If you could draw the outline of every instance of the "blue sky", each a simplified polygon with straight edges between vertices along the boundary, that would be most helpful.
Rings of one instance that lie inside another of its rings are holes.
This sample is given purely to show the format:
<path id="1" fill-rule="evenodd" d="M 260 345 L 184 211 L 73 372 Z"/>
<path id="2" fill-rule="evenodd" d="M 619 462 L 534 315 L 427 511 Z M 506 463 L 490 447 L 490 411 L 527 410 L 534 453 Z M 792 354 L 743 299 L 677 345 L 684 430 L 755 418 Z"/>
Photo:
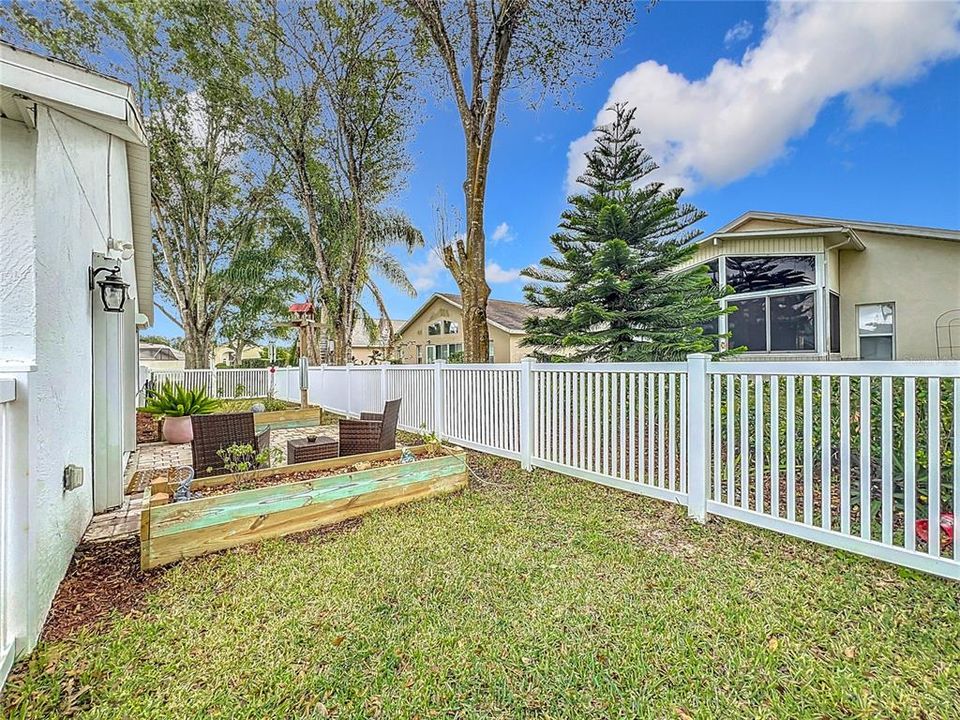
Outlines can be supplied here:
<path id="1" fill-rule="evenodd" d="M 956 228 L 960 222 L 960 5 L 917 6 L 836 4 L 824 5 L 770 6 L 763 3 L 664 2 L 649 12 L 641 11 L 626 40 L 600 68 L 597 77 L 576 87 L 574 108 L 546 104 L 533 111 L 520 102 L 507 102 L 495 136 L 487 193 L 486 225 L 492 297 L 521 300 L 522 279 L 514 279 L 516 271 L 550 253 L 549 239 L 564 208 L 571 176 L 600 111 L 613 99 L 636 103 L 642 136 L 663 168 L 661 178 L 688 188 L 686 198 L 709 214 L 698 226 L 706 233 L 751 209 Z M 394 204 L 409 215 L 433 244 L 433 205 L 440 190 L 451 203 L 462 204 L 463 138 L 454 106 L 430 102 L 411 148 L 414 169 Z M 424 250 L 403 258 L 422 293 L 415 300 L 389 289 L 385 293 L 393 318 L 408 318 L 433 291 L 457 292 L 449 273 Z M 179 334 L 158 312 L 156 333 Z"/>

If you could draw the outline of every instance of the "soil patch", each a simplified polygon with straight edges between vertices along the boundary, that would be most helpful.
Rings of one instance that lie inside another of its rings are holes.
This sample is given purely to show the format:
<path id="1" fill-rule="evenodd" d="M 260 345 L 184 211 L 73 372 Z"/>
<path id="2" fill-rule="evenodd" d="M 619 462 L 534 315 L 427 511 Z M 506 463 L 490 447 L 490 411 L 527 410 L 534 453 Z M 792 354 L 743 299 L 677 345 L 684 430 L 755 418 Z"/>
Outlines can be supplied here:
<path id="1" fill-rule="evenodd" d="M 161 573 L 156 572 L 146 573 L 140 569 L 140 541 L 136 537 L 113 542 L 87 543 L 77 548 L 66 575 L 57 592 L 42 634 L 42 641 L 57 642 L 74 634 L 81 628 L 103 628 L 114 610 L 124 616 L 141 610 L 145 605 L 145 596 L 151 586 L 159 580 Z"/>
<path id="2" fill-rule="evenodd" d="M 236 482 L 219 486 L 198 488 L 191 496 L 196 497 L 207 497 L 227 494 L 240 491 L 310 480 L 387 466 L 400 464 L 398 459 L 374 461 L 361 461 L 351 466 L 327 470 L 315 470 L 295 472 L 286 472 L 280 471 L 276 473 L 257 478 L 246 479 Z M 417 460 L 426 459 L 434 455 L 417 456 Z"/>

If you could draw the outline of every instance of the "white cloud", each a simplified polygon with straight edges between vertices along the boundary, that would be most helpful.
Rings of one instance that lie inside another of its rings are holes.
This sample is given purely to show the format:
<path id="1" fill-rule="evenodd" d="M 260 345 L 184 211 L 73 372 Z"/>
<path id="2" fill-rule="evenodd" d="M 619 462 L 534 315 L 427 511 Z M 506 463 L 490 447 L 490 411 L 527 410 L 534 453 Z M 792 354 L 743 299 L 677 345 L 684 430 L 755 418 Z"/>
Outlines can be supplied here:
<path id="1" fill-rule="evenodd" d="M 492 261 L 486 264 L 485 272 L 486 280 L 490 283 L 499 284 L 513 282 L 520 278 L 521 268 L 516 268 L 506 269 L 501 267 L 498 263 Z"/>
<path id="2" fill-rule="evenodd" d="M 730 45 L 747 39 L 752 35 L 753 29 L 752 23 L 746 20 L 742 20 L 735 25 L 727 30 L 724 37 L 724 41 L 725 45 Z"/>
<path id="3" fill-rule="evenodd" d="M 425 261 L 420 263 L 411 263 L 406 266 L 407 273 L 410 278 L 411 282 L 418 292 L 429 290 L 435 286 L 439 275 L 446 271 L 441 256 L 436 248 L 432 248 L 427 251 L 427 255 Z"/>
<path id="4" fill-rule="evenodd" d="M 505 222 L 502 222 L 498 225 L 497 225 L 491 235 L 491 243 L 494 244 L 502 242 L 510 242 L 516 237 L 509 225 Z"/>
<path id="5" fill-rule="evenodd" d="M 851 113 L 852 129 L 871 121 L 895 123 L 899 112 L 886 91 L 915 79 L 934 63 L 960 55 L 960 5 L 945 3 L 771 3 L 760 43 L 746 51 L 740 62 L 718 59 L 707 78 L 691 80 L 654 61 L 643 62 L 614 81 L 604 108 L 623 100 L 637 107 L 635 119 L 647 149 L 661 166 L 656 179 L 691 189 L 700 186 L 722 186 L 764 168 L 787 151 L 789 141 L 807 132 L 828 100 L 842 96 Z M 568 148 L 568 189 L 573 190 L 586 164 L 582 154 L 591 148 L 591 134 L 573 141 Z M 597 124 L 609 122 L 609 114 L 602 111 L 596 117 Z"/>

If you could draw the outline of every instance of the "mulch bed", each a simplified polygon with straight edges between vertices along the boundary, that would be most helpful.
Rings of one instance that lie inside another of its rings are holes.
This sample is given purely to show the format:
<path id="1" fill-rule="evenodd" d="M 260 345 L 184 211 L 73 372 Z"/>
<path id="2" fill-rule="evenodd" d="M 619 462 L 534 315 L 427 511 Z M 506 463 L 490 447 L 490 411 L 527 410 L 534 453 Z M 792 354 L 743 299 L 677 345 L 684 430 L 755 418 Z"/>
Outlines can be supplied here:
<path id="1" fill-rule="evenodd" d="M 125 615 L 144 609 L 146 594 L 162 573 L 156 572 L 146 573 L 140 569 L 140 545 L 137 537 L 111 542 L 82 544 L 77 548 L 66 575 L 56 594 L 42 634 L 42 641 L 55 642 L 69 637 L 83 627 L 94 628 L 103 627 L 113 610 Z"/>
<path id="2" fill-rule="evenodd" d="M 290 472 L 277 471 L 277 473 L 254 479 L 247 479 L 237 482 L 214 487 L 199 488 L 191 494 L 195 497 L 205 497 L 228 494 L 240 491 L 310 480 L 374 468 L 401 464 L 397 460 L 361 461 L 354 465 L 337 469 Z M 432 457 L 432 455 L 417 456 L 418 460 Z"/>
<path id="3" fill-rule="evenodd" d="M 152 415 L 138 411 L 136 417 L 137 443 L 151 443 L 160 441 L 160 424 L 159 419 Z"/>

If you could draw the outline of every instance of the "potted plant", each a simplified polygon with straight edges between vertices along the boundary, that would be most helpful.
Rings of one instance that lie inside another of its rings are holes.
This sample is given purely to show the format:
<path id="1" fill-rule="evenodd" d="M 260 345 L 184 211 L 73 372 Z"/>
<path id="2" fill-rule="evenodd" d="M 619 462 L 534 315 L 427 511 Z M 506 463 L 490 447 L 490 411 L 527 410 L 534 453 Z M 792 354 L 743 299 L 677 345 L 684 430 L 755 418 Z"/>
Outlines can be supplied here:
<path id="1" fill-rule="evenodd" d="M 192 416 L 210 414 L 218 408 L 219 402 L 207 396 L 205 389 L 189 390 L 180 385 L 165 384 L 158 390 L 147 390 L 148 402 L 144 408 L 145 412 L 162 418 L 162 434 L 165 441 L 174 444 L 191 442 L 193 438 Z"/>

